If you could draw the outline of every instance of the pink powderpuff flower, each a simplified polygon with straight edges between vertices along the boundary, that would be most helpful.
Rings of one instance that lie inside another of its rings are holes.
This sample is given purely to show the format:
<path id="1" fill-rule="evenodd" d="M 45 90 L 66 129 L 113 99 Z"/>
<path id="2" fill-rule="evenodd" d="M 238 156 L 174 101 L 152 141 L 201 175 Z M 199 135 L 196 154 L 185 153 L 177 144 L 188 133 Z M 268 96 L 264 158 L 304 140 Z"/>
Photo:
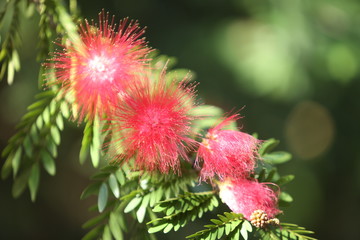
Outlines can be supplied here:
<path id="1" fill-rule="evenodd" d="M 48 85 L 55 84 L 59 84 L 65 93 L 69 93 L 74 97 L 80 121 L 87 115 L 89 119 L 93 119 L 97 113 L 100 117 L 104 114 L 109 114 L 112 107 L 117 101 L 119 93 L 120 94 L 137 79 L 136 75 L 140 72 L 142 72 L 148 61 L 145 57 L 151 51 L 146 45 L 144 38 L 139 38 L 144 34 L 144 29 L 140 29 L 138 23 L 131 21 L 128 25 L 128 19 L 121 20 L 117 29 L 113 17 L 110 24 L 109 15 L 102 11 L 99 15 L 99 26 L 93 23 L 89 24 L 85 19 L 85 26 L 81 23 L 79 32 L 81 39 L 77 42 L 71 42 L 60 52 L 55 52 L 53 58 L 56 77 L 55 82 L 48 82 Z"/>
<path id="2" fill-rule="evenodd" d="M 200 180 L 206 180 L 215 177 L 216 175 L 221 179 L 228 177 L 237 178 L 235 177 L 246 176 L 253 170 L 255 166 L 258 147 L 260 141 L 251 135 L 235 130 L 223 130 L 223 128 L 232 122 L 240 118 L 238 113 L 227 118 L 215 127 L 210 129 L 200 145 L 198 150 L 196 163 L 200 164 L 202 159 L 202 168 L 200 172 Z"/>
<path id="3" fill-rule="evenodd" d="M 195 141 L 189 137 L 192 133 L 191 125 L 193 118 L 188 112 L 194 108 L 195 103 L 194 99 L 195 95 L 194 89 L 196 85 L 185 85 L 186 79 L 179 83 L 174 81 L 167 82 L 165 78 L 165 70 L 163 70 L 158 79 L 153 79 L 155 75 L 151 76 L 151 74 L 145 75 L 143 81 L 139 84 L 131 86 L 121 100 L 112 116 L 113 118 L 110 130 L 116 134 L 118 133 L 121 137 L 112 141 L 112 144 L 118 145 L 117 149 L 122 149 L 128 161 L 131 157 L 135 159 L 135 167 L 142 170 L 153 171 L 158 170 L 162 173 L 166 173 L 171 170 L 180 175 L 180 157 L 188 161 L 187 151 L 192 149 Z"/>
<path id="4" fill-rule="evenodd" d="M 236 179 L 228 179 L 225 181 L 218 184 L 220 190 L 219 195 L 223 202 L 234 212 L 243 214 L 246 219 L 250 220 L 251 214 L 258 210 L 264 211 L 267 215 L 269 219 L 274 217 L 281 212 L 277 207 L 277 196 L 274 191 L 270 188 L 264 183 L 260 183 L 256 181 L 243 178 Z"/>

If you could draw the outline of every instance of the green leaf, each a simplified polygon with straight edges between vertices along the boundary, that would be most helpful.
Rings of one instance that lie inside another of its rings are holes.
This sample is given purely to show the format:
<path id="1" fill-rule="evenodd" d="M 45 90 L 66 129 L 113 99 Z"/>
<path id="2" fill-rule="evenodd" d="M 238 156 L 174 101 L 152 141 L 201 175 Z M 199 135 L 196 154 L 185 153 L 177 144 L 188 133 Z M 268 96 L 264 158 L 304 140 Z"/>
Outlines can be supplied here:
<path id="1" fill-rule="evenodd" d="M 221 239 L 224 234 L 229 237 L 225 239 L 240 239 L 240 233 L 242 234 L 239 226 L 245 227 L 243 231 L 248 230 L 248 226 L 240 225 L 240 224 L 245 222 L 242 214 L 230 213 L 225 212 L 224 215 L 218 215 L 219 219 L 212 219 L 211 221 L 217 225 L 205 225 L 206 229 L 197 232 L 197 233 L 188 236 L 185 238 L 194 239 Z M 251 227 L 250 231 L 246 231 L 246 233 L 252 231 Z"/>
<path id="2" fill-rule="evenodd" d="M 217 233 L 217 239 L 223 238 L 222 237 L 225 231 L 225 227 L 223 226 L 219 226 Z"/>
<path id="3" fill-rule="evenodd" d="M 237 227 L 242 221 L 232 221 L 231 224 L 231 231 L 234 231 Z"/>
<path id="4" fill-rule="evenodd" d="M 266 162 L 273 165 L 280 164 L 287 162 L 291 160 L 292 156 L 290 153 L 282 151 L 277 151 L 275 152 L 271 152 L 273 153 L 263 155 L 262 159 Z"/>
<path id="5" fill-rule="evenodd" d="M 224 212 L 224 214 L 228 220 L 232 220 L 234 217 L 231 213 L 227 212 Z"/>
<path id="6" fill-rule="evenodd" d="M 55 126 L 52 126 L 51 129 L 51 135 L 56 145 L 59 145 L 61 140 L 60 135 L 59 129 Z"/>
<path id="7" fill-rule="evenodd" d="M 238 228 L 234 230 L 234 233 L 233 236 L 229 239 L 236 240 L 240 239 L 240 232 Z M 247 240 L 247 236 L 246 234 L 246 238 L 243 239 Z M 247 234 L 247 232 L 245 233 Z"/>
<path id="8" fill-rule="evenodd" d="M 252 230 L 251 224 L 247 221 L 243 221 L 242 226 L 240 230 L 241 236 L 242 236 L 244 240 L 247 240 L 248 238 L 248 232 L 249 232 L 253 231 Z M 249 224 L 250 226 L 250 227 L 248 226 Z M 249 230 L 250 228 L 250 231 Z"/>
<path id="9" fill-rule="evenodd" d="M 100 148 L 101 145 L 100 132 L 101 131 L 99 118 L 97 116 L 94 118 L 93 127 L 93 134 L 92 145 L 95 147 Z"/>
<path id="10" fill-rule="evenodd" d="M 271 170 L 267 176 L 265 180 L 265 182 L 271 182 L 275 180 L 273 179 L 275 175 L 276 173 L 277 175 L 277 170 L 278 169 L 275 168 L 271 169 Z"/>
<path id="11" fill-rule="evenodd" d="M 48 173 L 49 175 L 54 176 L 56 172 L 56 168 L 54 159 L 52 157 L 46 150 L 42 150 L 41 153 L 40 152 L 42 162 L 45 169 Z"/>
<path id="12" fill-rule="evenodd" d="M 33 149 L 33 145 L 32 144 L 29 136 L 26 136 L 23 143 L 24 149 L 27 156 L 27 157 L 32 158 Z"/>
<path id="13" fill-rule="evenodd" d="M 271 150 L 273 149 L 278 145 L 280 141 L 273 138 L 269 139 L 264 142 L 263 143 L 259 149 L 258 153 L 262 156 L 267 153 L 272 151 Z"/>
<path id="14" fill-rule="evenodd" d="M 223 222 L 217 219 L 211 219 L 209 220 L 215 224 L 219 225 L 223 224 Z"/>
<path id="15" fill-rule="evenodd" d="M 103 232 L 102 239 L 103 240 L 112 240 L 112 238 L 109 226 L 107 225 L 106 225 Z"/>
<path id="16" fill-rule="evenodd" d="M 281 201 L 288 202 L 292 202 L 293 200 L 293 199 L 290 194 L 289 194 L 285 192 L 281 192 L 279 198 Z"/>
<path id="17" fill-rule="evenodd" d="M 147 206 L 148 208 L 150 198 L 150 194 L 148 194 L 144 196 L 140 207 L 136 213 L 137 218 L 139 223 L 142 223 L 145 217 Z"/>
<path id="18" fill-rule="evenodd" d="M 47 141 L 47 149 L 53 158 L 56 158 L 57 156 L 57 148 L 56 144 L 52 141 Z"/>
<path id="19" fill-rule="evenodd" d="M 30 190 L 31 200 L 34 201 L 35 201 L 38 188 L 39 184 L 40 176 L 40 170 L 39 163 L 38 165 L 37 163 L 32 166 L 31 171 L 28 182 L 29 190 Z"/>
<path id="20" fill-rule="evenodd" d="M 149 233 L 155 233 L 161 231 L 166 227 L 168 223 L 163 223 L 165 224 L 162 224 L 152 227 L 151 226 L 148 230 Z"/>
<path id="21" fill-rule="evenodd" d="M 100 180 L 102 181 L 107 179 L 110 173 L 106 172 L 102 172 L 104 171 L 100 172 L 99 172 L 92 176 L 91 177 L 92 180 Z"/>
<path id="22" fill-rule="evenodd" d="M 14 157 L 12 158 L 12 162 L 13 174 L 15 178 L 17 174 L 20 166 L 21 160 L 22 149 L 23 148 L 19 147 L 14 155 Z"/>
<path id="23" fill-rule="evenodd" d="M 99 190 L 98 201 L 98 208 L 99 212 L 103 212 L 107 204 L 108 196 L 108 188 L 106 183 L 102 183 Z"/>
<path id="24" fill-rule="evenodd" d="M 33 124 L 31 128 L 30 132 L 28 132 L 28 133 L 33 141 L 34 145 L 38 145 L 39 143 L 39 134 L 37 129 L 35 125 Z"/>
<path id="25" fill-rule="evenodd" d="M 259 182 L 264 182 L 265 178 L 266 170 L 265 169 L 261 169 L 260 173 L 259 173 L 257 178 Z"/>
<path id="26" fill-rule="evenodd" d="M 43 125 L 43 119 L 40 117 L 38 117 L 36 121 L 36 125 L 38 129 L 42 129 Z"/>
<path id="27" fill-rule="evenodd" d="M 92 144 L 90 147 L 90 154 L 93 166 L 96 168 L 99 166 L 100 158 L 100 149 L 98 147 L 94 147 Z"/>
<path id="28" fill-rule="evenodd" d="M 115 175 L 117 179 L 120 184 L 120 185 L 124 185 L 126 181 L 125 175 L 124 174 L 122 170 L 120 169 L 118 169 L 115 173 Z"/>
<path id="29" fill-rule="evenodd" d="M 120 190 L 118 185 L 117 180 L 114 174 L 111 174 L 108 179 L 110 188 L 112 191 L 112 192 L 116 198 L 119 198 L 120 196 Z"/>
<path id="30" fill-rule="evenodd" d="M 57 108 L 57 105 L 55 101 L 51 101 L 49 105 L 50 110 L 50 114 L 52 117 L 55 113 Z"/>
<path id="31" fill-rule="evenodd" d="M 253 229 L 251 223 L 250 222 L 245 220 L 244 222 L 243 220 L 242 228 L 246 229 L 246 231 L 251 232 L 252 232 Z"/>
<path id="32" fill-rule="evenodd" d="M 47 105 L 48 101 L 48 99 L 42 99 L 33 103 L 29 106 L 27 108 L 28 111 L 35 110 L 35 109 L 43 107 L 45 105 Z"/>
<path id="33" fill-rule="evenodd" d="M 117 217 L 114 212 L 111 212 L 110 215 L 109 223 L 110 229 L 112 233 L 116 240 L 122 240 L 123 238 L 122 232 L 118 220 L 117 222 Z"/>
<path id="34" fill-rule="evenodd" d="M 14 67 L 15 70 L 18 71 L 20 70 L 20 59 L 18 53 L 16 49 L 13 49 L 11 61 L 13 63 Z"/>
<path id="35" fill-rule="evenodd" d="M 49 107 L 46 107 L 43 112 L 42 116 L 43 116 L 44 123 L 47 124 L 51 125 L 50 120 L 50 112 Z"/>
<path id="36" fill-rule="evenodd" d="M 16 198 L 20 196 L 23 192 L 25 189 L 28 182 L 29 177 L 30 173 L 30 170 L 28 169 L 19 176 L 20 177 L 15 178 L 14 183 L 12 187 L 12 194 L 14 198 Z"/>
<path id="37" fill-rule="evenodd" d="M 222 215 L 219 214 L 217 215 L 222 222 L 226 222 L 229 220 L 227 218 Z"/>
<path id="38" fill-rule="evenodd" d="M 306 230 L 306 229 L 295 224 L 283 223 L 281 223 L 281 228 L 279 229 L 274 230 L 271 232 L 275 235 L 280 239 L 285 239 L 282 237 L 288 237 L 288 239 L 311 240 L 315 240 L 315 238 L 310 237 L 304 234 L 313 234 L 313 231 Z"/>
<path id="39" fill-rule="evenodd" d="M 103 230 L 104 226 L 103 225 L 99 225 L 101 226 L 98 226 L 87 233 L 82 239 L 83 240 L 90 240 L 95 238 L 100 235 Z"/>
<path id="40" fill-rule="evenodd" d="M 70 114 L 69 107 L 68 109 L 68 105 L 64 100 L 62 103 L 61 101 L 60 109 L 62 114 L 64 118 L 69 118 Z"/>
<path id="41" fill-rule="evenodd" d="M 160 204 L 156 205 L 153 209 L 153 212 L 159 212 L 163 211 L 168 207 L 163 206 Z"/>
<path id="42" fill-rule="evenodd" d="M 199 106 L 192 110 L 190 114 L 200 117 L 200 118 L 194 121 L 194 126 L 201 129 L 207 129 L 212 127 L 217 123 L 218 123 L 223 114 L 223 110 L 220 108 L 214 106 L 208 105 L 201 105 L 203 106 Z"/>
<path id="43" fill-rule="evenodd" d="M 284 185 L 292 181 L 294 181 L 292 180 L 296 177 L 293 175 L 285 175 L 287 176 L 283 176 L 278 180 L 276 182 L 279 186 Z"/>
<path id="44" fill-rule="evenodd" d="M 82 228 L 86 229 L 87 228 L 93 227 L 104 220 L 110 215 L 106 214 L 102 214 L 100 215 L 99 215 L 89 220 L 82 225 Z"/>
<path id="45" fill-rule="evenodd" d="M 81 200 L 85 199 L 89 196 L 93 194 L 94 194 L 98 193 L 101 183 L 102 182 L 96 182 L 94 183 L 93 183 L 86 188 L 82 193 L 80 197 Z"/>
<path id="46" fill-rule="evenodd" d="M 92 139 L 92 123 L 91 121 L 87 121 L 83 132 L 84 132 L 82 141 L 81 146 L 79 157 L 80 163 L 83 164 L 87 158 L 91 143 Z"/>
<path id="47" fill-rule="evenodd" d="M 163 232 L 166 233 L 170 232 L 172 229 L 174 225 L 172 223 L 168 223 L 166 227 L 164 228 Z"/>
<path id="48" fill-rule="evenodd" d="M 191 114 L 195 116 L 200 116 L 204 117 L 206 116 L 211 117 L 215 116 L 220 117 L 223 115 L 224 111 L 220 108 L 215 106 L 209 105 L 202 105 L 194 108 L 190 113 Z"/>
<path id="49" fill-rule="evenodd" d="M 60 114 L 59 114 L 56 119 L 56 123 L 58 128 L 61 130 L 65 129 L 64 128 L 63 116 Z"/>
<path id="50" fill-rule="evenodd" d="M 7 69 L 8 72 L 7 77 L 7 81 L 9 85 L 12 85 L 14 78 L 15 69 L 13 64 L 12 61 L 9 61 Z"/>
<path id="51" fill-rule="evenodd" d="M 4 179 L 8 178 L 11 173 L 12 167 L 12 155 L 9 155 L 9 156 L 5 162 L 2 167 L 1 174 L 2 179 Z"/>
<path id="52" fill-rule="evenodd" d="M 141 202 L 142 201 L 142 197 L 136 197 L 132 199 L 128 204 L 124 210 L 125 213 L 127 213 L 131 211 L 137 207 Z"/>
<path id="53" fill-rule="evenodd" d="M 169 199 L 165 201 L 159 202 L 153 210 L 153 212 L 163 211 L 167 215 L 160 220 L 162 221 L 152 221 L 151 224 L 156 225 L 166 223 L 174 225 L 171 227 L 169 226 L 165 229 L 170 231 L 171 229 L 178 230 L 179 226 L 181 227 L 185 226 L 187 222 L 193 221 L 198 218 L 201 218 L 204 213 L 214 208 L 214 204 L 218 204 L 217 200 L 214 201 L 215 196 L 213 190 L 208 192 L 204 192 L 192 193 L 186 192 L 185 194 L 179 195 L 175 198 Z M 149 196 L 153 196 L 150 193 Z"/>
<path id="54" fill-rule="evenodd" d="M 56 8 L 57 14 L 59 18 L 59 22 L 64 29 L 71 42 L 75 43 L 81 41 L 77 30 L 77 26 L 75 25 L 73 20 L 66 10 L 62 5 L 58 4 L 57 3 Z"/>

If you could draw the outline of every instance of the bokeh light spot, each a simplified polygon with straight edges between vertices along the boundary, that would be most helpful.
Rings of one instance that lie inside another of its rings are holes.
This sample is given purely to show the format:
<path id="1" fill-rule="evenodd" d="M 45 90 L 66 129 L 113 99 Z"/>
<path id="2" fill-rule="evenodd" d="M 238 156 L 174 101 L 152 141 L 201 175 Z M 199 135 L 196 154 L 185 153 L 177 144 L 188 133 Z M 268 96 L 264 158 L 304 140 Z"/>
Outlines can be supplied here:
<path id="1" fill-rule="evenodd" d="M 231 21 L 225 26 L 223 32 L 219 33 L 220 39 L 218 44 L 220 57 L 234 74 L 239 85 L 242 89 L 247 91 L 256 96 L 266 96 L 274 99 L 283 100 L 292 100 L 305 96 L 309 89 L 309 80 L 302 70 L 298 68 L 297 55 L 292 52 L 293 47 L 289 41 L 289 35 L 284 28 L 277 26 L 255 21 L 239 21 Z"/>
<path id="2" fill-rule="evenodd" d="M 329 72 L 333 78 L 343 83 L 347 83 L 351 81 L 351 79 L 355 76 L 358 71 L 359 66 L 356 57 L 353 52 L 348 46 L 344 45 L 333 45 L 330 49 L 328 53 L 327 60 L 327 65 Z"/>
<path id="3" fill-rule="evenodd" d="M 293 109 L 288 118 L 285 129 L 286 138 L 289 145 L 293 152 L 301 159 L 312 159 L 324 153 L 330 146 L 334 137 L 334 125 L 332 117 L 326 108 L 318 103 L 311 101 L 305 101 L 300 103 Z"/>

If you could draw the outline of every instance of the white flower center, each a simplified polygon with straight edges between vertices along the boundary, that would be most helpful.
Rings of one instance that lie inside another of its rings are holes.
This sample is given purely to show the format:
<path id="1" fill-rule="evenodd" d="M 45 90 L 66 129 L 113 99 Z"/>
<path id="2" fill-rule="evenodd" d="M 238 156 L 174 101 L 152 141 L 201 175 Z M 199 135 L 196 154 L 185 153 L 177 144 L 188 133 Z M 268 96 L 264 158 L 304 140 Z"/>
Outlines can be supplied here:
<path id="1" fill-rule="evenodd" d="M 113 58 L 109 58 L 105 56 L 99 56 L 97 55 L 90 59 L 88 63 L 89 70 L 89 74 L 92 80 L 95 81 L 105 82 L 104 81 L 112 82 L 114 78 L 114 75 L 116 67 L 114 66 L 115 62 Z"/>

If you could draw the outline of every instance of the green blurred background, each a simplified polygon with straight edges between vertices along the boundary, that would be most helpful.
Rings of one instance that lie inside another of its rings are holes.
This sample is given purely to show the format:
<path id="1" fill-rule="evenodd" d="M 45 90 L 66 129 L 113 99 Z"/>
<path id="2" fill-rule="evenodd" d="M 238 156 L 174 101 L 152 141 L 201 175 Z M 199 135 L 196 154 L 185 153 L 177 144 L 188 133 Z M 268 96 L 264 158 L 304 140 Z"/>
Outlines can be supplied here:
<path id="1" fill-rule="evenodd" d="M 142 26 L 147 26 L 146 36 L 150 46 L 178 59 L 177 67 L 192 69 L 196 74 L 195 80 L 199 82 L 198 93 L 205 103 L 219 106 L 228 111 L 245 107 L 241 112 L 244 117 L 241 122 L 244 131 L 258 133 L 261 140 L 272 137 L 282 140 L 278 149 L 290 151 L 295 159 L 279 167 L 282 174 L 295 174 L 297 179 L 285 189 L 296 199 L 290 208 L 286 208 L 280 220 L 296 223 L 316 232 L 315 237 L 322 239 L 360 239 L 359 221 L 360 207 L 360 152 L 359 148 L 360 118 L 360 27 L 360 2 L 356 0 L 343 1 L 339 0 L 181 0 L 116 0 L 78 0 L 78 6 L 82 17 L 97 19 L 97 14 L 103 8 L 116 16 L 117 20 L 127 16 L 138 20 Z M 53 178 L 43 172 L 37 202 L 31 203 L 28 193 L 15 200 L 11 196 L 11 179 L 0 182 L 0 239 L 79 239 L 85 232 L 80 226 L 92 215 L 86 210 L 96 199 L 80 201 L 79 196 L 88 183 L 88 178 L 94 171 L 90 165 L 80 166 L 78 159 L 82 130 L 70 122 L 62 135 L 62 141 L 57 162 L 57 174 Z M 14 127 L 24 113 L 38 91 L 37 82 L 39 65 L 36 61 L 39 18 L 37 14 L 22 23 L 21 73 L 16 74 L 14 85 L 8 86 L 5 80 L 0 83 L 0 138 L 1 150 L 5 147 L 8 138 L 15 133 Z M 185 234 L 172 234 L 158 239 L 183 239 Z M 201 226 L 186 229 L 188 234 L 198 230 Z"/>

